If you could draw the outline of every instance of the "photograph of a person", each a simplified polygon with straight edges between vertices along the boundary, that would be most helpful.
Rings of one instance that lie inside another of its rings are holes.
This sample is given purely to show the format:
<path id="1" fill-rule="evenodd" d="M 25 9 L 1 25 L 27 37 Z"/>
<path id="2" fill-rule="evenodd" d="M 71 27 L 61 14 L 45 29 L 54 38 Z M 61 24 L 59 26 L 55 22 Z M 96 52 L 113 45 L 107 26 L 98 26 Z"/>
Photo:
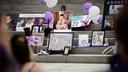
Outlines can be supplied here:
<path id="1" fill-rule="evenodd" d="M 57 29 L 61 30 L 62 28 L 62 30 L 67 29 L 68 29 L 68 24 L 67 20 L 64 15 L 65 14 L 61 14 L 59 17 L 59 19 L 57 23 L 56 28 Z"/>
<path id="2" fill-rule="evenodd" d="M 71 22 L 72 12 L 65 12 L 60 14 L 60 12 L 54 12 L 54 19 L 55 17 L 54 22 L 54 29 L 61 30 L 66 30 L 71 28 Z"/>
<path id="3" fill-rule="evenodd" d="M 92 46 L 103 46 L 104 36 L 104 31 L 93 31 L 92 42 Z"/>

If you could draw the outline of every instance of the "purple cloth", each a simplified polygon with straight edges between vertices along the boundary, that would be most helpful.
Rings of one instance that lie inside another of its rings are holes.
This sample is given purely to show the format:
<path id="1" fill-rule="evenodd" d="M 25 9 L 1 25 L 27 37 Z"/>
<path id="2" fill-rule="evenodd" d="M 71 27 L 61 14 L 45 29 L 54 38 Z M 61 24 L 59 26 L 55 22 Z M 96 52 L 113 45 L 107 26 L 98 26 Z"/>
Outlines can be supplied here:
<path id="1" fill-rule="evenodd" d="M 18 72 L 20 67 L 20 66 L 16 61 L 12 59 L 8 56 L 7 56 L 6 52 L 5 47 L 4 48 L 1 44 L 0 47 L 0 72 Z"/>
<path id="2" fill-rule="evenodd" d="M 113 59 L 111 62 L 111 68 L 109 72 L 128 72 L 128 63 L 124 63 L 121 59 L 119 55 L 115 55 L 115 57 L 114 55 L 112 59 Z"/>

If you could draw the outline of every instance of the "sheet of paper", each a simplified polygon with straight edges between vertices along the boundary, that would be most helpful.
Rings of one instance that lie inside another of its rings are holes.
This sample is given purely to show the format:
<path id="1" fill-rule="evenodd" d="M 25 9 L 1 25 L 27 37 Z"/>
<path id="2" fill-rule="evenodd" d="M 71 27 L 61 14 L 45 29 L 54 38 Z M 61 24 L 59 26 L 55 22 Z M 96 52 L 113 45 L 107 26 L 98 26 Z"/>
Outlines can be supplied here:
<path id="1" fill-rule="evenodd" d="M 83 47 L 88 46 L 89 40 L 89 35 L 87 34 L 80 34 L 79 37 L 79 42 L 78 46 L 81 47 Z"/>

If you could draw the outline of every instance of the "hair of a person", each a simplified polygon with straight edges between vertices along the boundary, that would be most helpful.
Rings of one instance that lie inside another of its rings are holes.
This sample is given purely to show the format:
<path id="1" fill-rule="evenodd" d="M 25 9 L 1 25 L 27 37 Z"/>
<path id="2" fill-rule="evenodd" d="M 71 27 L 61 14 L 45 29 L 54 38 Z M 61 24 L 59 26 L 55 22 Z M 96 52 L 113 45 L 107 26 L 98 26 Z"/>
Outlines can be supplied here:
<path id="1" fill-rule="evenodd" d="M 122 42 L 124 47 L 125 48 L 123 48 L 126 54 L 128 55 L 128 4 L 124 4 L 124 6 L 121 10 L 121 12 L 120 10 L 116 17 L 114 24 L 115 35 L 116 35 L 117 40 Z"/>
<path id="2" fill-rule="evenodd" d="M 64 17 L 64 14 L 59 15 L 62 16 Z"/>
<path id="3" fill-rule="evenodd" d="M 13 55 L 16 60 L 21 66 L 21 67 L 26 63 L 31 61 L 30 57 L 30 53 L 27 39 L 26 39 L 25 35 L 21 34 L 14 34 L 12 37 L 10 43 L 11 41 L 11 48 Z"/>
<path id="4" fill-rule="evenodd" d="M 9 60 L 5 50 L 3 46 L 0 45 L 0 72 L 6 72 L 9 67 L 8 62 L 9 64 Z"/>
<path id="5" fill-rule="evenodd" d="M 66 6 L 64 5 L 61 6 L 61 11 L 66 11 Z"/>
<path id="6" fill-rule="evenodd" d="M 0 13 L 0 24 L 1 26 L 1 21 L 2 15 Z"/>

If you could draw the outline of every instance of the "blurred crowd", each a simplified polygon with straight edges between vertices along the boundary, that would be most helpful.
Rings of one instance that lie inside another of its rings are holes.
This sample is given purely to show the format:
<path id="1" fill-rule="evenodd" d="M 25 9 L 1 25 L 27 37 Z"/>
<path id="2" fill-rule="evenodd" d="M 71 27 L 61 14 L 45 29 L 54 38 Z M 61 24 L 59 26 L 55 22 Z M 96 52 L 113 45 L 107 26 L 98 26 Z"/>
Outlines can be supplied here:
<path id="1" fill-rule="evenodd" d="M 0 14 L 0 72 L 43 72 L 43 71 L 42 67 L 34 62 L 32 62 L 31 57 L 31 51 L 29 47 L 28 42 L 25 36 L 26 35 L 16 34 L 11 37 L 10 36 L 7 25 L 6 20 L 6 15 L 2 14 Z"/>

